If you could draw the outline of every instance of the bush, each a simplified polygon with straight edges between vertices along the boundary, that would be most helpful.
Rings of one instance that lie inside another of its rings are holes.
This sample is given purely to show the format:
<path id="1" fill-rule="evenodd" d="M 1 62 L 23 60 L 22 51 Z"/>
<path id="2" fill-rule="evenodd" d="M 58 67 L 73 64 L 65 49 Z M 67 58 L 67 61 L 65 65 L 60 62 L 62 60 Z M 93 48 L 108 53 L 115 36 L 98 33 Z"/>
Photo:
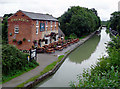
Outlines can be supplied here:
<path id="1" fill-rule="evenodd" d="M 73 33 L 71 34 L 70 34 L 69 38 L 73 39 L 77 38 L 77 35 Z"/>
<path id="2" fill-rule="evenodd" d="M 11 76 L 15 75 L 18 71 L 22 71 L 32 68 L 34 68 L 39 64 L 35 62 L 37 61 L 31 60 L 29 63 L 27 59 L 28 54 L 25 54 L 19 51 L 18 49 L 11 45 L 3 45 L 2 50 L 2 71 L 3 77 L 7 76 Z M 4 82 L 4 79 L 3 80 Z"/>
<path id="3" fill-rule="evenodd" d="M 16 39 L 13 39 L 13 42 L 16 42 Z"/>
<path id="4" fill-rule="evenodd" d="M 23 38 L 23 41 L 26 41 L 26 38 Z"/>

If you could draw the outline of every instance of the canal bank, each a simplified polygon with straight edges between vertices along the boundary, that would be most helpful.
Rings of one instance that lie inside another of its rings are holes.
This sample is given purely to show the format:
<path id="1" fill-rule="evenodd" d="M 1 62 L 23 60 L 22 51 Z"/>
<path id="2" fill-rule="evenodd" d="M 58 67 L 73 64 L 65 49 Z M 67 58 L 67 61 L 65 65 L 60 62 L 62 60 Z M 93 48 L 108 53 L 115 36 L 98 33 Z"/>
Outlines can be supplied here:
<path id="1" fill-rule="evenodd" d="M 63 55 L 64 53 L 64 58 L 62 58 L 62 60 L 58 63 L 56 65 L 52 70 L 44 74 L 38 78 L 34 81 L 28 83 L 24 85 L 24 87 L 29 88 L 31 88 L 44 80 L 48 77 L 54 74 L 55 74 L 55 73 L 59 68 L 64 61 L 71 52 L 72 52 L 85 42 L 92 37 L 95 33 L 94 31 L 93 33 L 81 40 L 77 43 L 73 45 L 72 45 L 66 49 L 60 52 L 56 52 L 55 54 L 50 54 L 56 56 Z"/>
<path id="2" fill-rule="evenodd" d="M 70 81 L 76 81 L 77 79 L 77 75 L 82 74 L 84 69 L 86 69 L 90 68 L 91 65 L 95 65 L 97 63 L 98 59 L 99 58 L 100 58 L 105 55 L 107 55 L 106 50 L 106 44 L 104 44 L 111 40 L 110 39 L 109 34 L 107 34 L 105 30 L 107 29 L 105 28 L 104 27 L 101 31 L 101 35 L 99 36 L 93 35 L 95 36 L 93 36 L 87 41 L 82 45 L 80 46 L 68 56 L 60 67 L 55 74 L 46 79 L 42 82 L 37 85 L 36 88 L 39 87 L 70 87 L 69 84 Z"/>

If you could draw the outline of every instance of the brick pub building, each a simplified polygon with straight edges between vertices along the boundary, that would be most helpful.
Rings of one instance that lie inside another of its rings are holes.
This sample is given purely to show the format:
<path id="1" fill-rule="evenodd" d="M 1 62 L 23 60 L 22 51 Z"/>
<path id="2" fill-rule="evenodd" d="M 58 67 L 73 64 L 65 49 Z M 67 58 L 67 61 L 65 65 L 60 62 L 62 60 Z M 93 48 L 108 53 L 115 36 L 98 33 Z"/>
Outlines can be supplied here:
<path id="1" fill-rule="evenodd" d="M 58 24 L 59 24 L 57 19 L 50 15 L 38 13 L 28 12 L 19 10 L 8 19 L 8 40 L 9 44 L 15 45 L 18 49 L 24 50 L 28 50 L 33 46 L 37 46 L 41 47 L 45 45 L 47 45 L 53 42 L 58 41 L 59 38 L 63 36 L 64 38 L 64 35 L 58 26 Z"/>

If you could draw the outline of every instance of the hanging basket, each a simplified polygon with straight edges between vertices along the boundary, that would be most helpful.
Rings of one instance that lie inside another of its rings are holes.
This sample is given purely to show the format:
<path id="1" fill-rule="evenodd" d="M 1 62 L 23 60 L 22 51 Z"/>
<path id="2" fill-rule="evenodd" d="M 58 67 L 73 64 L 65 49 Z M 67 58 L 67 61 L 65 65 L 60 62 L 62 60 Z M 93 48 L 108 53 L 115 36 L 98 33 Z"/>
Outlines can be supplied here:
<path id="1" fill-rule="evenodd" d="M 17 43 L 18 45 L 22 44 L 22 41 L 20 39 Z"/>

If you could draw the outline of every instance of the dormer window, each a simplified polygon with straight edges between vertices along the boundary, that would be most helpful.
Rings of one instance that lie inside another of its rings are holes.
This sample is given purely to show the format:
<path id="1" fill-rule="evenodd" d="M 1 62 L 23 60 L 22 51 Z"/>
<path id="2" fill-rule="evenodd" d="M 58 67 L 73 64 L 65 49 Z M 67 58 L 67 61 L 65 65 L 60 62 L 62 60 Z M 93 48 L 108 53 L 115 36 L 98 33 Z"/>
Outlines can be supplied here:
<path id="1" fill-rule="evenodd" d="M 24 16 L 23 14 L 22 16 Z"/>
<path id="2" fill-rule="evenodd" d="M 17 16 L 16 13 L 15 16 Z"/>

